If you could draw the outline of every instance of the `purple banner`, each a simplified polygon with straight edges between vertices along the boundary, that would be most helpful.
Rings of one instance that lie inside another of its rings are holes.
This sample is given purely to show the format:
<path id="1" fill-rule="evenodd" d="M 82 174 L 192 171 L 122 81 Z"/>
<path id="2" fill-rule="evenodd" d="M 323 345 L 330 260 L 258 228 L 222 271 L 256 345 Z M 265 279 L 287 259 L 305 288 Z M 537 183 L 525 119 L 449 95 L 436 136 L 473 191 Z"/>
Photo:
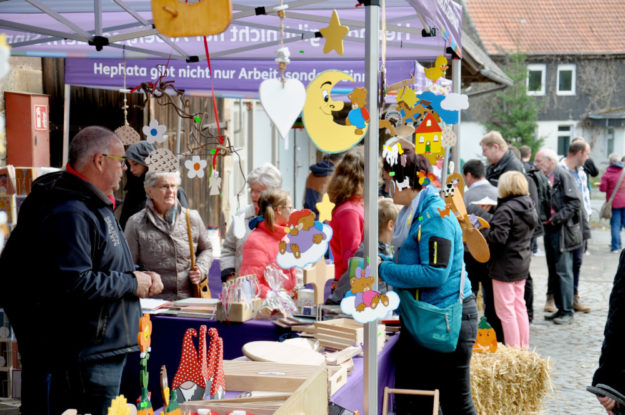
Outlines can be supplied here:
<path id="1" fill-rule="evenodd" d="M 130 90 L 144 82 L 156 81 L 162 74 L 164 80 L 174 80 L 176 88 L 191 91 L 210 91 L 210 76 L 206 62 L 189 63 L 177 61 L 147 59 L 149 60 L 126 60 L 126 86 Z M 214 88 L 223 96 L 233 95 L 233 96 L 256 97 L 261 82 L 266 79 L 279 78 L 278 66 L 274 61 L 232 60 L 211 60 Z M 66 58 L 65 83 L 72 85 L 112 88 L 122 88 L 124 66 L 122 60 L 112 59 L 96 59 Z M 337 91 L 351 89 L 358 86 L 364 86 L 364 61 L 340 60 L 342 61 L 292 61 L 287 67 L 285 77 L 300 80 L 305 86 L 321 72 L 331 69 L 341 70 L 348 73 L 355 79 L 355 83 L 343 82 L 338 84 Z M 419 85 L 424 72 L 416 70 L 415 62 L 409 60 L 387 61 L 387 80 L 389 84 L 410 78 L 413 73 Z"/>

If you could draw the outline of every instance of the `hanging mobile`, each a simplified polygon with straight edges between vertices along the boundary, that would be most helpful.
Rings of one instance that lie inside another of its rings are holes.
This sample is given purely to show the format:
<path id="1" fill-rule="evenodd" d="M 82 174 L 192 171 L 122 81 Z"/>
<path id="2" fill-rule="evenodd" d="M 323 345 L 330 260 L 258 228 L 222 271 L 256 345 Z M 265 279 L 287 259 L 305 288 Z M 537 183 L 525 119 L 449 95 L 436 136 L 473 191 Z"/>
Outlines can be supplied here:
<path id="1" fill-rule="evenodd" d="M 135 143 L 139 142 L 141 138 L 138 132 L 132 128 L 129 124 L 127 120 L 128 110 L 127 98 L 127 94 L 129 91 L 126 86 L 126 64 L 125 45 L 123 48 L 123 89 L 119 91 L 123 93 L 123 100 L 124 124 L 115 130 L 115 134 L 119 136 L 125 146 L 128 146 Z"/>

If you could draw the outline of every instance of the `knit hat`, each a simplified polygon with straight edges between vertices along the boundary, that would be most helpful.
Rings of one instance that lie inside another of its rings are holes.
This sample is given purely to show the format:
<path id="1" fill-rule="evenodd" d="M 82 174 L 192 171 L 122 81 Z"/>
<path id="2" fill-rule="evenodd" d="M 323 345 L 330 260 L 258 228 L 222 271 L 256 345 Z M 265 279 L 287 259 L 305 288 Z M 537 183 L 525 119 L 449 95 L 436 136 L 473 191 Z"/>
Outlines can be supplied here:
<path id="1" fill-rule="evenodd" d="M 192 337 L 197 337 L 198 335 L 196 330 L 190 327 L 184 334 L 181 358 L 178 369 L 174 377 L 172 384 L 172 389 L 177 389 L 186 381 L 192 381 L 200 387 L 205 388 L 205 382 L 200 370 L 197 352 L 193 343 Z"/>
<path id="2" fill-rule="evenodd" d="M 140 141 L 140 142 L 132 144 L 128 147 L 125 153 L 125 157 L 135 162 L 143 165 L 147 167 L 147 163 L 145 161 L 146 157 L 153 151 L 157 149 L 155 145 L 146 141 Z"/>

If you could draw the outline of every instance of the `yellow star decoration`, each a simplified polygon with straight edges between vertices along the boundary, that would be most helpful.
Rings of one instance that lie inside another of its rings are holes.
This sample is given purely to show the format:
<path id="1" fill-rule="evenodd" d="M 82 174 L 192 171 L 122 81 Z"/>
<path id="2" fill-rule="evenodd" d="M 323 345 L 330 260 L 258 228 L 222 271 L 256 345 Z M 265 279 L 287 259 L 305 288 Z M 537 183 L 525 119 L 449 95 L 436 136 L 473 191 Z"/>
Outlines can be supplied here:
<path id="1" fill-rule="evenodd" d="M 332 216 L 332 211 L 335 205 L 335 204 L 331 202 L 329 197 L 327 193 L 325 193 L 322 198 L 322 202 L 316 203 L 316 207 L 319 213 L 318 221 L 323 222 L 326 220 L 331 220 Z"/>
<path id="2" fill-rule="evenodd" d="M 419 99 L 418 98 L 415 91 L 411 88 L 410 87 L 407 87 L 400 89 L 396 99 L 398 101 L 402 101 L 406 103 L 410 108 L 413 108 L 416 104 Z"/>
<path id="3" fill-rule="evenodd" d="M 334 49 L 338 54 L 342 56 L 344 52 L 343 45 L 343 38 L 348 34 L 349 30 L 348 26 L 341 25 L 337 11 L 333 9 L 333 11 L 329 26 L 320 29 L 320 32 L 325 39 L 324 54 L 327 54 Z"/>

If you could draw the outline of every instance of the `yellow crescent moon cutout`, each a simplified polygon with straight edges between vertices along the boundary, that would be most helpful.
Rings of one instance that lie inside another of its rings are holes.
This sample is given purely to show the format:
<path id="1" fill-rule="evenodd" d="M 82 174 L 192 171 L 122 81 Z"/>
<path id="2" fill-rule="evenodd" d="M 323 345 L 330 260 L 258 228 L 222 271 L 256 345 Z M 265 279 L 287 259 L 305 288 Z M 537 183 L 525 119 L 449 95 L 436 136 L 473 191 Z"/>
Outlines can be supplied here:
<path id="1" fill-rule="evenodd" d="M 331 95 L 333 86 L 340 81 L 347 80 L 354 82 L 354 78 L 344 72 L 336 70 L 329 70 L 321 73 L 308 85 L 306 93 L 306 100 L 303 111 L 304 126 L 315 145 L 322 151 L 328 153 L 336 153 L 346 151 L 360 142 L 366 133 L 367 127 L 363 128 L 356 133 L 357 128 L 352 125 L 342 125 L 335 122 L 332 113 L 343 109 L 344 103 L 340 101 L 333 101 Z"/>

